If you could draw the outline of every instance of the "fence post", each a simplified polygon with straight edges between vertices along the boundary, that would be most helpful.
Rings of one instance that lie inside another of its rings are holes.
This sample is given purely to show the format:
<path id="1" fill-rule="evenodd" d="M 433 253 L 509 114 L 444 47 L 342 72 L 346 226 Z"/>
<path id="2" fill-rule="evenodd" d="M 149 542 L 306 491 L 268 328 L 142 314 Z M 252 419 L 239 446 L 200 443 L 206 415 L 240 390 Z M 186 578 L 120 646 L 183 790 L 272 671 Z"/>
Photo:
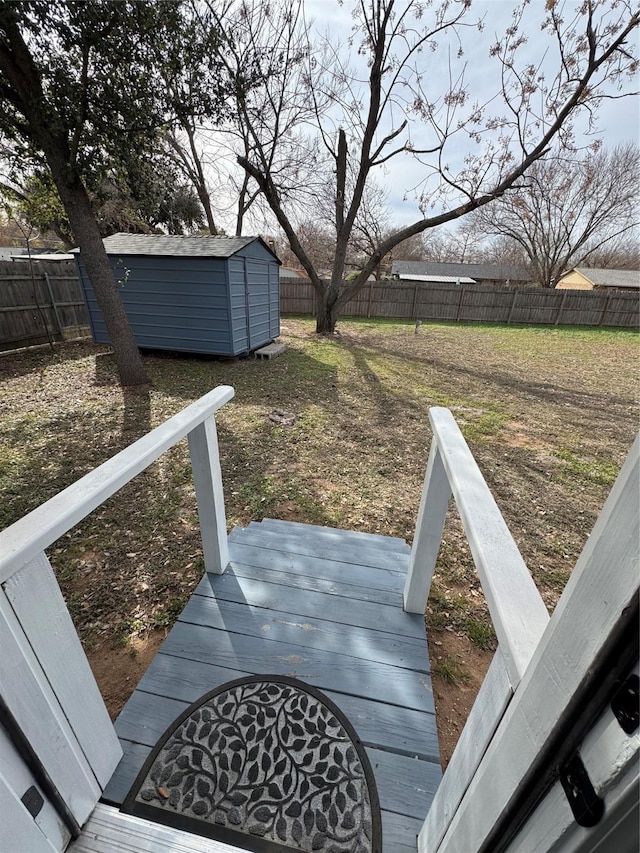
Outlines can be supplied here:
<path id="1" fill-rule="evenodd" d="M 212 415 L 188 434 L 188 440 L 192 466 L 202 541 L 205 571 L 222 575 L 229 562 L 225 508 L 215 419 Z"/>
<path id="2" fill-rule="evenodd" d="M 417 302 L 417 297 L 419 289 L 419 285 L 415 282 L 414 287 L 413 300 L 411 312 L 411 319 L 418 319 L 416 310 Z"/>
<path id="3" fill-rule="evenodd" d="M 560 318 L 562 314 L 567 297 L 568 290 L 564 290 L 563 296 L 559 308 L 554 325 L 558 325 L 560 321 Z"/>
<path id="4" fill-rule="evenodd" d="M 452 492 L 435 436 L 432 443 L 424 482 L 416 527 L 404 591 L 404 608 L 407 612 L 424 614 L 437 558 L 439 552 L 448 505 Z"/>
<path id="5" fill-rule="evenodd" d="M 608 309 L 611 298 L 611 293 L 608 293 L 606 299 L 604 307 L 601 316 L 599 320 L 598 326 L 602 326 Z"/>
<path id="6" fill-rule="evenodd" d="M 515 306 L 518 293 L 518 290 L 514 290 L 513 295 L 513 297 L 511 305 L 509 314 L 507 320 L 507 324 L 510 324 L 511 322 L 514 311 Z"/>
<path id="7" fill-rule="evenodd" d="M 65 338 L 64 333 L 57 305 L 54 296 L 53 291 L 48 273 L 44 270 L 43 275 L 48 291 L 51 301 L 52 306 L 58 327 L 59 333 L 63 341 Z"/>
<path id="8" fill-rule="evenodd" d="M 457 323 L 460 319 L 461 309 L 463 302 L 465 294 L 465 289 L 466 288 L 462 287 L 460 293 L 460 297 L 458 303 L 455 319 Z"/>
<path id="9" fill-rule="evenodd" d="M 373 282 L 369 282 L 368 304 L 367 305 L 367 318 L 371 317 L 372 298 L 373 292 Z"/>

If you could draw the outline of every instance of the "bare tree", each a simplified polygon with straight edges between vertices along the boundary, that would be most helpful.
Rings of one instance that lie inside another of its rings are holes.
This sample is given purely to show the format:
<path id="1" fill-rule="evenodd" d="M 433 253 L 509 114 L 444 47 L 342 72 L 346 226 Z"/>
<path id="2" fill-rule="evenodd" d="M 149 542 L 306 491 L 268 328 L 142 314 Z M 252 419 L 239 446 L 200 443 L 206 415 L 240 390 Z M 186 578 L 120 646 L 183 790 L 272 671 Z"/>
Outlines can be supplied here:
<path id="1" fill-rule="evenodd" d="M 638 225 L 637 199 L 640 155 L 635 145 L 619 146 L 609 152 L 602 150 L 580 159 L 567 162 L 561 155 L 538 161 L 529 170 L 520 185 L 473 214 L 474 225 L 479 233 L 508 240 L 525 255 L 539 285 L 552 289 L 566 271 L 584 263 L 593 255 L 628 233 Z"/>
<path id="2" fill-rule="evenodd" d="M 214 236 L 219 234 L 214 215 L 214 210 L 206 174 L 207 169 L 206 156 L 200 143 L 200 135 L 194 117 L 185 114 L 177 126 L 167 132 L 167 144 L 174 157 L 174 161 L 196 191 L 198 199 L 204 211 L 209 233 Z"/>
<path id="3" fill-rule="evenodd" d="M 222 126 L 227 114 L 228 78 L 224 73 L 224 67 L 218 57 L 219 28 L 201 26 L 197 13 L 183 16 L 181 31 L 175 34 L 169 49 L 170 60 L 162 66 L 163 81 L 170 107 L 170 115 L 165 138 L 167 149 L 175 164 L 194 189 L 205 214 L 209 233 L 216 236 L 219 232 L 211 190 L 211 172 L 216 170 L 209 152 L 212 130 Z"/>
<path id="4" fill-rule="evenodd" d="M 296 230 L 297 238 L 316 269 L 323 278 L 330 269 L 333 260 L 334 244 L 334 237 L 330 226 L 321 221 L 313 220 L 304 220 L 297 225 Z M 299 265 L 298 259 L 288 243 L 287 239 L 284 237 L 276 241 L 277 252 L 284 265 L 295 267 Z"/>
<path id="5" fill-rule="evenodd" d="M 265 4 L 257 0 L 226 0 L 222 3 L 206 0 L 200 11 L 200 22 L 203 30 L 215 29 L 222 34 L 217 56 L 226 73 L 228 90 L 233 94 L 233 108 L 223 129 L 234 139 L 234 149 L 244 177 L 238 184 L 240 199 L 238 227 L 257 189 L 264 197 L 264 189 L 244 164 L 259 152 L 260 163 L 278 185 L 278 196 L 287 207 L 290 221 L 296 224 L 318 216 L 319 209 L 326 210 L 327 185 L 331 183 L 330 165 L 313 128 L 316 111 L 326 109 L 331 99 L 329 94 L 319 92 L 312 98 L 313 82 L 321 72 L 310 47 L 309 32 L 303 14 L 302 0 L 286 5 L 282 3 Z"/>
<path id="6" fill-rule="evenodd" d="M 357 265 L 360 269 L 382 241 L 385 236 L 390 233 L 390 212 L 388 206 L 388 193 L 386 189 L 372 179 L 367 184 L 358 213 L 355 219 L 349 243 L 349 252 L 357 258 Z M 383 268 L 386 258 L 380 257 L 379 261 L 373 271 L 376 280 L 381 280 Z M 335 221 L 331 222 L 335 230 Z"/>
<path id="7" fill-rule="evenodd" d="M 624 235 L 609 242 L 599 249 L 590 254 L 584 262 L 584 266 L 594 268 L 615 269 L 640 270 L 640 245 L 637 235 L 632 236 Z"/>
<path id="8" fill-rule="evenodd" d="M 485 261 L 486 248 L 485 243 L 486 238 L 473 223 L 474 213 L 457 220 L 455 228 L 440 227 L 428 230 L 422 234 L 424 246 L 425 257 L 432 261 L 459 263 L 479 263 Z"/>
<path id="9" fill-rule="evenodd" d="M 299 3 L 262 16 L 269 24 L 260 23 L 262 5 L 244 0 L 244 43 L 255 58 L 244 72 L 234 52 L 236 33 L 228 30 L 223 50 L 235 59 L 226 68 L 236 82 L 237 113 L 247 147 L 237 160 L 260 188 L 318 295 L 317 332 L 332 333 L 342 307 L 363 285 L 385 255 L 407 238 L 452 221 L 501 196 L 555 143 L 575 147 L 574 120 L 580 116 L 591 122 L 601 98 L 619 94 L 627 77 L 638 69 L 629 40 L 640 19 L 631 2 L 585 0 L 578 8 L 550 0 L 544 5 L 542 28 L 548 38 L 537 63 L 525 49 L 525 16 L 533 13 L 528 3 L 517 4 L 505 35 L 486 47 L 500 69 L 496 95 L 483 102 L 471 98 L 462 61 L 461 33 L 464 27 L 483 25 L 469 21 L 469 0 L 425 4 L 416 0 L 353 0 L 354 29 L 348 48 L 359 64 L 354 71 L 331 44 L 312 51 Z M 413 223 L 381 239 L 354 280 L 345 282 L 345 264 L 354 229 L 369 180 L 386 164 L 403 154 L 414 158 L 421 174 L 415 188 L 423 215 Z M 330 282 L 323 282 L 295 232 L 300 191 L 317 192 L 320 173 L 325 194 L 330 192 L 335 211 L 335 248 Z M 277 14 L 283 15 L 279 47 L 264 58 L 262 26 L 272 26 Z M 262 98 L 245 97 L 244 76 L 258 74 Z M 425 73 L 425 55 L 446 51 L 437 65 L 446 74 Z M 325 156 L 301 130 L 312 124 Z M 467 153 L 456 167 L 456 142 L 465 142 Z M 326 158 L 332 170 L 320 172 Z M 277 85 L 270 85 L 277 64 Z"/>

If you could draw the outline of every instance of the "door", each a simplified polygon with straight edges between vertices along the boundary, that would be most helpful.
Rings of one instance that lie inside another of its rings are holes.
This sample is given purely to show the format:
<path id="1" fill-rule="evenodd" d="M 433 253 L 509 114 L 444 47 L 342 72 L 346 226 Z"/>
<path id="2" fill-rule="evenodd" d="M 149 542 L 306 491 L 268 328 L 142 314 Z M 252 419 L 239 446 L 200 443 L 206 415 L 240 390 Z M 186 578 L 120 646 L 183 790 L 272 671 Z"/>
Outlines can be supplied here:
<path id="1" fill-rule="evenodd" d="M 0 588 L 0 734 L 0 814 L 0 849 L 18 853 L 23 847 L 25 852 L 63 850 L 71 837 L 76 835 L 91 813 L 122 754 L 120 746 L 47 558 L 42 554 L 16 571 L 7 566 Z M 10 830 L 15 842 L 9 846 L 4 833 Z"/>
<path id="2" fill-rule="evenodd" d="M 16 853 L 53 853 L 64 850 L 71 838 L 71 832 L 47 795 L 45 786 L 38 782 L 4 727 L 0 724 L 0 813 L 2 817 L 2 827 L 0 831 L 0 850 Z"/>

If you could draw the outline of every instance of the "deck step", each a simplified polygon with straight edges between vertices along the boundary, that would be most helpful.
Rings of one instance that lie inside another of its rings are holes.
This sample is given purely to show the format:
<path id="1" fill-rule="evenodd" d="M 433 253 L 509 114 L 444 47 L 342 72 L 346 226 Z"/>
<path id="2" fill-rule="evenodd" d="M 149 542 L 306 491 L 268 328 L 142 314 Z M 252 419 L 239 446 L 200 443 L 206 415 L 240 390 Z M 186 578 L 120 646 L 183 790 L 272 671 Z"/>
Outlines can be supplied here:
<path id="1" fill-rule="evenodd" d="M 68 853 L 192 853 L 247 853 L 245 849 L 180 830 L 171 828 L 137 817 L 124 814 L 114 807 L 99 802 L 77 840 L 68 847 Z"/>
<path id="2" fill-rule="evenodd" d="M 340 528 L 333 528 L 298 522 L 293 522 L 277 519 L 264 518 L 259 522 L 251 522 L 249 527 L 258 526 L 280 532 L 318 538 L 323 541 L 327 540 L 331 542 L 341 541 L 353 543 L 366 547 L 374 547 L 386 551 L 394 551 L 406 553 L 410 550 L 408 545 L 404 539 L 366 532 L 344 530 Z"/>
<path id="3" fill-rule="evenodd" d="M 328 541 L 293 534 L 281 533 L 275 530 L 264 528 L 259 524 L 254 527 L 243 528 L 235 527 L 229 536 L 229 541 L 252 545 L 267 549 L 271 549 L 341 562 L 401 572 L 407 572 L 410 552 L 384 551 L 373 546 L 364 547 L 340 539 L 333 544 Z"/>

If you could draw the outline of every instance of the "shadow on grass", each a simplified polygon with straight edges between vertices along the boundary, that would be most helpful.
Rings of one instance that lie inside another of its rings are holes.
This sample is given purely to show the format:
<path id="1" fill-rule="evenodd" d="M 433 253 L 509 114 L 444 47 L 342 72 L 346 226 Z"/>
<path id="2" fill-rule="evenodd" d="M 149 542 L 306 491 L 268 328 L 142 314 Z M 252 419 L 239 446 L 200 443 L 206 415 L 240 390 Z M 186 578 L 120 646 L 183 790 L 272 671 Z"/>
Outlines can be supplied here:
<path id="1" fill-rule="evenodd" d="M 497 386 L 512 395 L 514 399 L 532 397 L 542 403 L 580 411 L 588 409 L 590 418 L 597 420 L 610 421 L 612 404 L 620 408 L 622 417 L 626 414 L 631 422 L 633 415 L 629 412 L 635 405 L 636 400 L 617 396 L 614 389 L 609 393 L 582 390 L 574 386 L 528 380 L 489 370 L 481 370 L 468 365 L 452 364 L 434 357 L 421 356 L 391 347 L 369 342 L 362 348 L 352 342 L 351 347 L 360 348 L 365 352 L 371 351 L 398 359 L 411 362 L 448 375 L 451 383 L 460 383 L 460 376 L 475 382 L 479 390 L 483 389 L 489 394 L 492 386 Z"/>
<path id="2" fill-rule="evenodd" d="M 99 356 L 105 349 L 105 345 L 98 345 L 88 340 L 64 342 L 56 344 L 53 353 L 47 345 L 31 349 L 19 351 L 8 351 L 0 352 L 0 382 L 19 378 L 34 372 L 45 370 L 53 364 L 74 361 L 81 359 Z"/>
<path id="3" fill-rule="evenodd" d="M 296 352 L 290 352 L 277 360 L 267 361 L 145 357 L 145 364 L 153 381 L 153 389 L 186 405 L 221 384 L 231 384 L 236 390 L 237 410 L 232 412 L 233 403 L 227 405 L 218 423 L 222 462 L 231 505 L 240 503 L 231 492 L 239 493 L 247 508 L 236 506 L 236 512 L 251 519 L 260 517 L 260 509 L 272 510 L 288 498 L 277 493 L 278 482 L 283 478 L 273 468 L 273 456 L 264 449 L 275 445 L 285 456 L 294 431 L 269 422 L 268 413 L 275 409 L 288 409 L 299 415 L 309 403 L 322 404 L 324 399 L 337 400 L 335 368 Z M 70 345 L 71 352 L 65 359 L 95 355 L 95 383 L 108 387 L 115 405 L 96 410 L 67 414 L 60 410 L 60 401 L 52 402 L 51 412 L 41 407 L 33 417 L 27 416 L 1 437 L 6 449 L 6 471 L 0 474 L 0 528 L 11 524 L 150 431 L 152 427 L 151 414 L 152 394 L 146 389 L 122 389 L 117 386 L 115 367 L 110 353 L 95 353 L 89 345 Z M 320 512 L 320 499 L 290 476 L 288 491 L 308 504 L 311 514 L 323 523 L 331 520 Z M 39 354 L 21 353 L 12 374 L 14 380 L 51 362 Z M 245 405 L 261 411 L 253 434 L 242 429 Z M 166 488 L 166 484 L 157 483 L 158 492 Z M 154 500 L 152 488 L 147 499 Z"/>

